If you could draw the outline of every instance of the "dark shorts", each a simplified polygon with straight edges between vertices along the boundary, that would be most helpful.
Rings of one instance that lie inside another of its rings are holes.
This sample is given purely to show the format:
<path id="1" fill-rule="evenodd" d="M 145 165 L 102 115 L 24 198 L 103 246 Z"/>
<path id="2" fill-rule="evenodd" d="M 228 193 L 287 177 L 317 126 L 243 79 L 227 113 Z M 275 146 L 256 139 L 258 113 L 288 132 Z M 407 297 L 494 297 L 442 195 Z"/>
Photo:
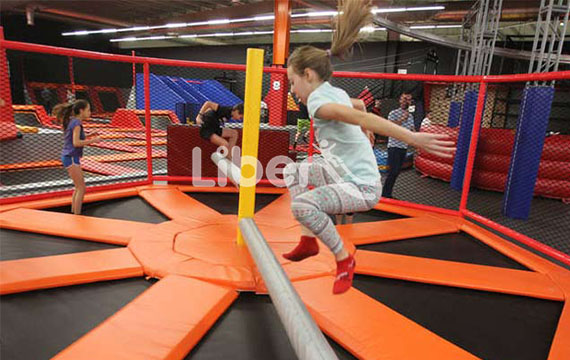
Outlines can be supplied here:
<path id="1" fill-rule="evenodd" d="M 65 155 L 67 156 L 62 156 L 62 161 L 63 167 L 67 169 L 68 168 L 73 165 L 81 166 L 80 165 L 80 156 L 78 155 L 70 156 L 72 155 Z"/>
<path id="2" fill-rule="evenodd" d="M 207 114 L 203 116 L 203 122 L 200 129 L 200 136 L 208 141 L 212 135 L 215 134 L 222 137 L 222 126 L 220 122 L 217 118 L 213 116 L 209 116 Z"/>

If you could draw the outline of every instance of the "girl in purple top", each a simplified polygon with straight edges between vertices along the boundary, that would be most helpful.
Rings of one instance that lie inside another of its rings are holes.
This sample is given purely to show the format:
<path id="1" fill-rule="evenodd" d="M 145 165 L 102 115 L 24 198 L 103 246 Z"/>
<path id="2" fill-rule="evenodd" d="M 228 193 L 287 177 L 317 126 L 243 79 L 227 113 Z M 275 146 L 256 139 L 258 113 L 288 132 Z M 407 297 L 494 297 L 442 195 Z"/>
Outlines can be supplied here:
<path id="1" fill-rule="evenodd" d="M 90 106 L 88 102 L 84 100 L 78 100 L 71 103 L 65 104 L 60 104 L 54 107 L 53 111 L 57 118 L 62 124 L 64 132 L 64 145 L 62 153 L 62 162 L 67 171 L 74 183 L 75 188 L 72 197 L 71 210 L 73 214 L 80 214 L 85 191 L 85 185 L 83 173 L 80 164 L 80 159 L 83 155 L 83 147 L 102 140 L 96 133 L 89 134 L 90 139 L 87 139 L 81 122 L 91 116 Z"/>

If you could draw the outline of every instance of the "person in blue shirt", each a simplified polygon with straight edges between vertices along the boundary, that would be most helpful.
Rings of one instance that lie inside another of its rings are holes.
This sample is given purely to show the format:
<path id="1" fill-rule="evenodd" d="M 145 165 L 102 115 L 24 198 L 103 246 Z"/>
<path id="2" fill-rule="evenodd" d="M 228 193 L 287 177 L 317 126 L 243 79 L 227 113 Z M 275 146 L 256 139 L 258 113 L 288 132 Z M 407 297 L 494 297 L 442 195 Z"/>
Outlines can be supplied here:
<path id="1" fill-rule="evenodd" d="M 382 197 L 388 198 L 392 198 L 392 192 L 397 178 L 400 173 L 407 154 L 408 143 L 389 136 L 387 149 L 388 151 L 388 159 L 387 163 L 389 168 L 387 177 L 383 187 Z M 399 101 L 399 108 L 391 111 L 388 116 L 388 120 L 402 127 L 411 131 L 414 131 L 414 119 L 410 109 L 412 101 L 412 95 L 405 92 L 401 94 Z"/>
<path id="2" fill-rule="evenodd" d="M 88 102 L 84 100 L 78 100 L 71 103 L 56 105 L 53 110 L 56 117 L 61 123 L 64 131 L 64 146 L 62 152 L 62 163 L 74 183 L 74 191 L 72 197 L 71 209 L 72 213 L 77 215 L 81 214 L 81 209 L 85 192 L 85 185 L 83 173 L 81 167 L 80 160 L 83 155 L 83 147 L 102 140 L 96 132 L 89 134 L 88 140 L 83 128 L 82 121 L 89 118 L 91 114 L 90 106 Z"/>
<path id="3" fill-rule="evenodd" d="M 244 111 L 243 104 L 238 104 L 232 107 L 226 107 L 210 101 L 206 101 L 202 106 L 196 118 L 196 122 L 200 127 L 200 136 L 204 139 L 209 141 L 216 146 L 225 148 L 228 159 L 231 159 L 232 150 L 236 143 L 238 136 L 238 132 L 234 129 L 223 128 L 224 122 L 229 122 L 232 118 L 239 121 L 243 121 L 243 115 Z"/>
<path id="4" fill-rule="evenodd" d="M 348 94 L 342 89 L 332 86 L 328 81 L 332 76 L 331 56 L 344 57 L 358 37 L 360 28 L 371 22 L 371 1 L 343 0 L 339 9 L 331 49 L 325 51 L 311 46 L 303 46 L 294 50 L 288 60 L 287 70 L 291 91 L 307 106 L 309 114 L 314 122 L 315 133 L 322 155 L 310 162 L 288 164 L 284 171 L 284 179 L 290 193 L 292 213 L 302 226 L 300 243 L 292 250 L 282 256 L 291 261 L 299 261 L 319 253 L 317 237 L 332 251 L 337 263 L 336 276 L 332 290 L 335 295 L 345 292 L 351 287 L 355 265 L 354 256 L 348 252 L 329 215 L 370 210 L 379 201 L 382 187 L 375 157 L 367 137 L 361 129 L 389 136 L 443 157 L 451 157 L 453 142 L 445 140 L 448 136 L 440 134 L 414 133 L 379 116 L 356 109 Z"/>

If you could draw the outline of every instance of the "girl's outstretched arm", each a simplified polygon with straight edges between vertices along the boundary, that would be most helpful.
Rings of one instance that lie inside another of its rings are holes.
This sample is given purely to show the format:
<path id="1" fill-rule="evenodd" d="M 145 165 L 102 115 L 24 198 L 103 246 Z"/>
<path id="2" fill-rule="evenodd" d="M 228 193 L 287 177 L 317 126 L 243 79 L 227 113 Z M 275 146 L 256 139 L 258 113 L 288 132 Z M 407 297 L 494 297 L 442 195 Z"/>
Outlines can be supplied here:
<path id="1" fill-rule="evenodd" d="M 407 129 L 393 123 L 384 118 L 370 113 L 366 113 L 341 104 L 330 103 L 321 106 L 314 116 L 324 120 L 333 120 L 340 121 L 360 126 L 377 134 L 383 135 L 395 138 L 415 147 L 421 148 L 430 153 L 443 157 L 451 157 L 455 150 L 453 141 L 445 140 L 449 137 L 444 134 L 414 133 Z"/>

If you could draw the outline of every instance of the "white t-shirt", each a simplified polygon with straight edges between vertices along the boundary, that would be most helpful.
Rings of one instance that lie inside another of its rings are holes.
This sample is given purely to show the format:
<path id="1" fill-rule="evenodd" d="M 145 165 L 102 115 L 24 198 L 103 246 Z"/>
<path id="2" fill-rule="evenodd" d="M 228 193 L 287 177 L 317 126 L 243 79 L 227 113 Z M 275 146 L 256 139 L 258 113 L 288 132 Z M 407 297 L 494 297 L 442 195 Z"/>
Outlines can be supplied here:
<path id="1" fill-rule="evenodd" d="M 307 106 L 309 114 L 314 121 L 315 134 L 322 154 L 325 160 L 335 168 L 342 179 L 360 185 L 377 185 L 380 178 L 375 156 L 369 141 L 359 126 L 338 121 L 318 119 L 315 115 L 320 107 L 325 104 L 334 103 L 353 107 L 349 96 L 344 90 L 334 87 L 328 82 L 324 82 L 308 96 Z"/>

